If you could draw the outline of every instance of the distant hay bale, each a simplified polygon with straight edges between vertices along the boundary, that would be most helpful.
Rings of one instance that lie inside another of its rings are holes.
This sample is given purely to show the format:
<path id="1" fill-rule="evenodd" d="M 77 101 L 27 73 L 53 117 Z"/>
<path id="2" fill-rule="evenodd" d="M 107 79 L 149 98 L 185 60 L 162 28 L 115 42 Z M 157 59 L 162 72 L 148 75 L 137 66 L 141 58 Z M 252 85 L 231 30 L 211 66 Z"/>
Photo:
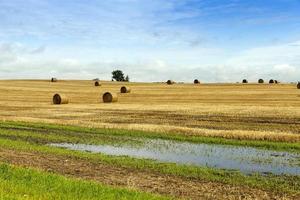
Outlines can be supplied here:
<path id="1" fill-rule="evenodd" d="M 95 84 L 93 85 L 97 86 L 101 86 L 102 85 L 98 82 L 100 81 L 95 81 Z"/>
<path id="2" fill-rule="evenodd" d="M 200 81 L 197 79 L 195 79 L 194 82 L 194 84 L 200 84 Z"/>
<path id="3" fill-rule="evenodd" d="M 53 104 L 68 104 L 69 102 L 69 101 L 66 95 L 62 94 L 55 94 L 53 97 Z"/>
<path id="4" fill-rule="evenodd" d="M 247 83 L 249 82 L 245 79 L 243 79 L 242 83 Z"/>
<path id="5" fill-rule="evenodd" d="M 167 83 L 169 85 L 175 84 L 175 82 L 171 80 L 168 80 Z"/>
<path id="6" fill-rule="evenodd" d="M 274 80 L 272 79 L 270 79 L 269 82 L 269 84 L 274 84 Z"/>
<path id="7" fill-rule="evenodd" d="M 120 88 L 120 92 L 123 93 L 130 93 L 131 92 L 131 88 L 129 87 L 123 86 Z"/>
<path id="8" fill-rule="evenodd" d="M 109 103 L 116 102 L 118 101 L 118 97 L 116 93 L 106 92 L 105 92 L 102 97 L 103 98 L 103 102 L 105 103 Z"/>
<path id="9" fill-rule="evenodd" d="M 298 82 L 297 87 L 297 89 L 300 89 L 300 82 Z"/>
<path id="10" fill-rule="evenodd" d="M 264 82 L 264 80 L 263 79 L 259 79 L 258 82 L 258 83 L 263 84 Z"/>
<path id="11" fill-rule="evenodd" d="M 51 78 L 51 82 L 57 82 L 57 78 Z"/>

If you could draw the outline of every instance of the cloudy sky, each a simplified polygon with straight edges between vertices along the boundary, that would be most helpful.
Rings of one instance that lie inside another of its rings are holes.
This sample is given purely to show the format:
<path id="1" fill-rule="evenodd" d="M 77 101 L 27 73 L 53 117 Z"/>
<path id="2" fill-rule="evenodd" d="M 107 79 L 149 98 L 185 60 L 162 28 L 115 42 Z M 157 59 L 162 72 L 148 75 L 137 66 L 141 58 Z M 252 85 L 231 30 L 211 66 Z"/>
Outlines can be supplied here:
<path id="1" fill-rule="evenodd" d="M 111 79 L 111 70 L 120 69 L 130 76 L 132 81 L 164 81 L 169 78 L 178 81 L 192 81 L 195 77 L 204 82 L 218 82 L 239 81 L 243 78 L 255 81 L 259 78 L 269 79 L 274 78 L 283 81 L 295 81 L 300 80 L 300 0 L 149 0 L 12 0 L 0 0 L 0 78 L 46 78 L 53 77 L 75 79 Z"/>

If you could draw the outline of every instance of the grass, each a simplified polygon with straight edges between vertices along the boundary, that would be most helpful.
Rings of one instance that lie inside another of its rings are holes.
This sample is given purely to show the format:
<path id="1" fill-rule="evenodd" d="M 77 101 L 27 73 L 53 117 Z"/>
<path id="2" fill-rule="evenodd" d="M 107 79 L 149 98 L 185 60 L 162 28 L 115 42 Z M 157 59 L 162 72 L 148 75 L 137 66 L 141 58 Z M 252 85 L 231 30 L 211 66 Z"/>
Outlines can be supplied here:
<path id="1" fill-rule="evenodd" d="M 172 133 L 174 134 L 167 134 L 158 132 L 136 131 L 132 130 L 91 128 L 86 128 L 78 126 L 58 125 L 42 123 L 35 123 L 19 122 L 8 121 L 0 123 L 0 135 L 12 137 L 13 136 L 25 139 L 35 138 L 37 141 L 56 142 L 70 142 L 77 143 L 98 144 L 102 144 L 103 140 L 107 143 L 114 143 L 114 144 L 126 142 L 123 137 L 117 137 L 120 136 L 125 136 L 156 139 L 154 138 L 173 140 L 197 143 L 216 144 L 253 147 L 257 148 L 280 151 L 287 151 L 300 153 L 300 142 L 276 142 L 252 140 L 243 140 L 219 138 L 196 136 L 187 136 L 180 134 Z M 47 132 L 51 132 L 51 134 L 44 134 L 45 130 Z M 10 131 L 9 129 L 13 129 L 15 131 Z"/>
<path id="2" fill-rule="evenodd" d="M 84 135 L 95 131 L 94 129 L 84 129 L 80 127 L 64 126 L 56 126 L 45 124 L 34 124 L 30 126 L 25 123 L 16 123 L 8 122 L 6 127 L 14 127 L 22 128 L 27 127 L 28 129 L 35 128 L 42 130 L 49 130 L 48 134 L 43 133 L 39 134 L 37 130 L 33 132 L 28 130 L 26 131 L 15 130 L 13 131 L 9 130 L 6 135 L 11 137 L 4 140 L 3 135 L 0 135 L 0 148 L 13 149 L 19 151 L 24 151 L 39 152 L 54 155 L 72 157 L 85 160 L 88 162 L 101 163 L 105 163 L 112 166 L 117 166 L 141 170 L 148 170 L 164 174 L 196 179 L 211 181 L 214 181 L 236 185 L 247 185 L 252 187 L 263 188 L 268 190 L 291 193 L 292 194 L 300 192 L 300 176 L 277 176 L 271 175 L 263 176 L 256 174 L 247 176 L 235 171 L 221 170 L 204 167 L 200 167 L 180 165 L 169 163 L 159 163 L 151 160 L 143 159 L 137 159 L 124 156 L 110 156 L 102 154 L 93 154 L 85 152 L 80 152 L 64 149 L 46 146 L 31 140 L 36 137 L 49 142 L 54 139 L 57 141 L 66 139 L 67 138 L 66 134 L 76 133 Z M 93 135 L 118 135 L 125 136 L 127 131 L 109 130 L 103 133 L 104 129 L 101 129 Z M 80 138 L 73 138 L 71 136 L 69 141 L 80 141 Z M 100 140 L 95 137 L 85 137 L 90 138 L 91 142 Z M 141 138 L 145 134 L 149 137 L 148 133 L 139 132 Z M 28 139 L 29 134 L 32 138 Z M 2 129 L 5 123 L 2 123 Z M 2 134 L 6 132 L 5 131 L 1 131 Z M 52 131 L 56 135 L 52 135 Z M 58 135 L 59 131 L 62 135 Z M 23 137 L 17 137 L 21 135 Z"/>
<path id="3" fill-rule="evenodd" d="M 29 199 L 36 200 L 43 199 L 54 200 L 61 199 L 71 199 L 69 200 L 78 199 L 101 199 L 105 200 L 120 199 L 124 200 L 129 199 L 139 200 L 150 199 L 157 200 L 169 198 L 142 192 L 118 188 L 115 188 L 99 184 L 89 181 L 77 180 L 50 173 L 47 173 L 35 170 L 9 166 L 9 165 L 0 163 L 0 199 Z"/>

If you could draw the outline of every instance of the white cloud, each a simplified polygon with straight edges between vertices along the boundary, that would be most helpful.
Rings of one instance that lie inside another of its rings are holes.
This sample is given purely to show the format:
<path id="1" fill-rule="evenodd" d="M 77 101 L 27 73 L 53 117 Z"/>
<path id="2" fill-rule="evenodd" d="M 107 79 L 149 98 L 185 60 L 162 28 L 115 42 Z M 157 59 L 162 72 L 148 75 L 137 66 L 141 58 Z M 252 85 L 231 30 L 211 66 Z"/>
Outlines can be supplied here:
<path id="1" fill-rule="evenodd" d="M 281 74 L 288 74 L 290 75 L 295 73 L 299 70 L 295 69 L 297 68 L 288 64 L 282 64 L 280 65 L 276 65 L 273 67 L 274 71 L 275 72 Z"/>
<path id="2" fill-rule="evenodd" d="M 244 28 L 241 24 L 273 24 L 278 21 L 290 21 L 294 13 L 273 13 L 269 7 L 249 7 L 239 1 L 229 1 L 222 5 L 207 1 L 181 0 L 164 1 L 160 0 L 126 0 L 96 1 L 89 3 L 77 1 L 46 1 L 31 0 L 25 1 L 16 0 L 12 1 L 0 1 L 1 28 L 0 33 L 0 53 L 0 77 L 5 78 L 48 78 L 52 76 L 67 78 L 85 78 L 90 79 L 96 77 L 110 79 L 110 72 L 118 67 L 130 75 L 132 81 L 160 81 L 168 79 L 173 79 L 179 81 L 190 81 L 197 77 L 205 82 L 222 81 L 228 81 L 235 82 L 245 78 L 255 81 L 259 78 L 274 78 L 289 81 L 293 81 L 300 78 L 300 41 L 296 41 L 285 44 L 279 44 L 284 40 L 288 40 L 290 36 L 279 37 L 278 45 L 257 47 L 249 41 L 249 45 L 232 49 L 235 44 L 225 44 L 232 35 L 227 32 L 236 32 L 233 36 L 244 33 L 236 43 L 246 43 L 248 31 L 237 31 Z M 254 41 L 263 35 L 255 35 Z M 252 29 L 254 34 L 259 29 Z M 237 15 L 230 15 L 237 12 Z M 294 20 L 298 19 L 297 15 Z"/>
<path id="3" fill-rule="evenodd" d="M 119 68 L 129 75 L 133 81 L 163 81 L 167 79 L 173 79 L 179 81 L 190 81 L 197 78 L 205 82 L 233 82 L 240 81 L 244 78 L 255 81 L 260 78 L 268 79 L 272 78 L 284 81 L 297 81 L 300 76 L 300 46 L 290 45 L 299 43 L 297 42 L 280 45 L 255 48 L 234 54 L 227 58 L 225 50 L 213 50 L 205 52 L 204 48 L 189 52 L 188 50 L 174 50 L 168 53 L 158 52 L 148 57 L 145 54 L 142 59 L 120 60 L 82 59 L 80 58 L 59 56 L 59 53 L 54 57 L 43 54 L 32 54 L 33 49 L 20 44 L 11 44 L 7 43 L 0 45 L 0 66 L 1 78 L 48 78 L 52 76 L 73 79 L 91 79 L 97 77 L 104 79 L 110 80 L 112 70 Z M 222 57 L 222 60 L 215 59 Z"/>
<path id="4" fill-rule="evenodd" d="M 8 63 L 16 60 L 17 58 L 13 52 L 12 53 L 12 49 L 11 45 L 7 44 L 4 44 L 0 45 L 0 64 L 3 63 Z"/>
<path id="5" fill-rule="evenodd" d="M 224 64 L 226 65 L 229 72 L 226 76 L 232 76 L 232 78 L 237 77 L 238 75 L 255 80 L 259 78 L 274 78 L 279 79 L 285 81 L 294 81 L 300 78 L 300 46 L 295 45 L 291 45 L 290 43 L 278 45 L 254 48 L 243 51 L 233 56 L 227 60 Z M 298 44 L 299 41 L 292 43 L 293 44 Z M 237 74 L 234 76 L 232 73 Z"/>

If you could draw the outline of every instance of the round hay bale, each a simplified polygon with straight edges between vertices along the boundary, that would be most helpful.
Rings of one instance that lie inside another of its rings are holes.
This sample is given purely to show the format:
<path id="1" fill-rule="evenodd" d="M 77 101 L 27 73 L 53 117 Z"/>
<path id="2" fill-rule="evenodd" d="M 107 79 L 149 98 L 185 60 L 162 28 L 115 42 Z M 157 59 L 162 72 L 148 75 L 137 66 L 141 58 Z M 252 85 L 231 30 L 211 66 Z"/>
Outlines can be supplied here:
<path id="1" fill-rule="evenodd" d="M 242 83 L 247 83 L 249 82 L 245 79 L 243 79 Z"/>
<path id="2" fill-rule="evenodd" d="M 263 84 L 264 82 L 264 80 L 263 79 L 259 79 L 258 82 L 258 83 Z"/>
<path id="3" fill-rule="evenodd" d="M 124 86 L 123 85 L 120 89 L 120 92 L 123 93 L 130 93 L 131 92 L 131 88 Z"/>
<path id="4" fill-rule="evenodd" d="M 53 104 L 68 104 L 69 102 L 69 101 L 66 95 L 60 94 L 55 94 L 53 97 Z"/>
<path id="5" fill-rule="evenodd" d="M 103 102 L 105 103 L 109 103 L 116 102 L 118 101 L 118 97 L 116 93 L 106 92 L 105 92 L 102 97 L 103 98 Z"/>
<path id="6" fill-rule="evenodd" d="M 272 79 L 270 79 L 269 82 L 269 84 L 274 84 L 274 80 Z"/>
<path id="7" fill-rule="evenodd" d="M 51 82 L 57 82 L 57 78 L 51 78 Z"/>
<path id="8" fill-rule="evenodd" d="M 170 80 L 168 80 L 167 83 L 169 85 L 171 85 L 175 83 L 174 81 Z"/>
<path id="9" fill-rule="evenodd" d="M 297 89 L 300 89 L 300 82 L 298 82 L 297 87 Z"/>
<path id="10" fill-rule="evenodd" d="M 102 85 L 98 82 L 100 81 L 95 81 L 94 85 L 97 87 L 97 86 L 101 86 Z"/>
<path id="11" fill-rule="evenodd" d="M 197 79 L 195 79 L 194 82 L 194 84 L 200 84 L 200 81 Z"/>

